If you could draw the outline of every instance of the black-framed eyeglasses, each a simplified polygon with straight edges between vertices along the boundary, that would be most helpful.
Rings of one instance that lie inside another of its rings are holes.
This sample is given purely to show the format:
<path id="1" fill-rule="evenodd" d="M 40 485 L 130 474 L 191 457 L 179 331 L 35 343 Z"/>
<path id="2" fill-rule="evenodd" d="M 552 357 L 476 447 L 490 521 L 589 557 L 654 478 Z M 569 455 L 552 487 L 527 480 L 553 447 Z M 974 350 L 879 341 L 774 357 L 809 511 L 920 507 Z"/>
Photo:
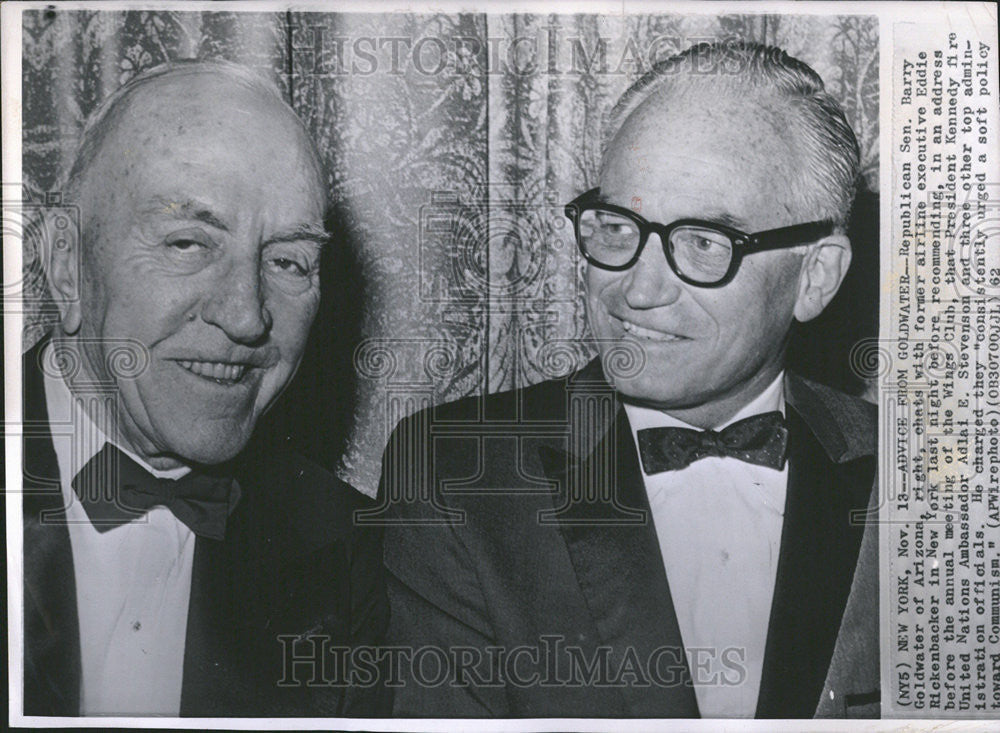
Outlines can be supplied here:
<path id="1" fill-rule="evenodd" d="M 832 221 L 818 221 L 773 229 L 750 234 L 715 222 L 691 218 L 680 219 L 668 224 L 650 222 L 632 210 L 603 202 L 599 198 L 599 188 L 593 188 L 566 205 L 565 214 L 572 221 L 578 248 L 589 263 L 606 270 L 623 271 L 632 267 L 639 259 L 651 232 L 659 235 L 670 268 L 683 282 L 700 287 L 718 287 L 727 284 L 735 275 L 744 256 L 763 251 L 792 247 L 815 241 L 832 233 Z"/>

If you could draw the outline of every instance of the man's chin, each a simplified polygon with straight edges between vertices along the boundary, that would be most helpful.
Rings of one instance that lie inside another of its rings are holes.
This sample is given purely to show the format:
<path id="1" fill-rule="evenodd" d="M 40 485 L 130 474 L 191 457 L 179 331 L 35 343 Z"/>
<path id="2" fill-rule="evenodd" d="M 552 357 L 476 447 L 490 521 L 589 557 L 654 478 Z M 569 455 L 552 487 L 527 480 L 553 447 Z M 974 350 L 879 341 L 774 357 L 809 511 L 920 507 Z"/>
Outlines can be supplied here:
<path id="1" fill-rule="evenodd" d="M 249 441 L 250 433 L 240 428 L 235 427 L 226 434 L 217 433 L 185 435 L 169 442 L 167 448 L 169 452 L 178 457 L 186 464 L 215 465 L 223 463 L 236 457 L 244 448 Z"/>
<path id="2" fill-rule="evenodd" d="M 612 380 L 612 384 L 622 400 L 627 403 L 660 410 L 681 409 L 691 406 L 693 390 L 683 390 L 683 385 L 667 377 L 640 376 L 636 378 L 617 378 Z M 669 389 L 664 388 L 669 385 Z"/>
<path id="3" fill-rule="evenodd" d="M 637 399 L 658 397 L 671 390 L 665 389 L 665 387 L 672 387 L 671 380 L 667 377 L 650 373 L 647 364 L 637 372 L 633 370 L 629 372 L 622 370 L 609 369 L 605 366 L 605 374 L 610 384 L 621 394 L 628 397 Z"/>

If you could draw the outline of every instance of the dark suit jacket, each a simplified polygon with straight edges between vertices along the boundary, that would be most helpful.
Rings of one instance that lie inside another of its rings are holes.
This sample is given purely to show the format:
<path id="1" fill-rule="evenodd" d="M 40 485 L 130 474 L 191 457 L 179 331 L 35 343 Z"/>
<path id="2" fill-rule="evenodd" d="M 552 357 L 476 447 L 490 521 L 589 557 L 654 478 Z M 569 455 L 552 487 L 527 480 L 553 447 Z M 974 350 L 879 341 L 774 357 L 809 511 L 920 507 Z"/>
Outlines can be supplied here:
<path id="1" fill-rule="evenodd" d="M 383 686 L 305 685 L 319 666 L 310 662 L 285 666 L 293 657 L 336 646 L 380 644 L 389 618 L 381 562 L 382 532 L 355 527 L 353 512 L 370 506 L 372 502 L 316 465 L 284 449 L 263 455 L 254 451 L 234 464 L 242 495 L 228 522 L 225 541 L 196 538 L 186 641 L 180 713 L 185 716 L 388 715 L 392 697 Z M 39 357 L 45 339 L 24 357 L 24 645 L 24 714 L 79 716 L 81 657 L 72 551 L 67 526 L 59 521 L 62 505 L 58 467 L 49 429 Z M 343 681 L 335 673 L 320 671 L 319 679 L 335 683 Z M 313 637 L 295 646 L 291 639 L 281 642 L 278 635 Z"/>
<path id="2" fill-rule="evenodd" d="M 425 716 L 698 717 L 698 710 L 656 535 L 627 418 L 596 362 L 570 377 L 480 399 L 469 399 L 416 413 L 397 427 L 384 455 L 379 515 L 388 522 L 385 554 L 392 614 L 388 642 L 417 648 L 432 644 L 449 650 L 453 679 L 437 685 L 436 660 L 415 673 L 403 664 L 404 685 L 395 690 L 396 715 Z M 879 691 L 876 522 L 865 523 L 865 509 L 874 498 L 875 406 L 789 374 L 785 389 L 790 432 L 788 493 L 757 713 L 757 717 L 877 716 Z M 511 666 L 488 647 L 527 648 Z M 611 675 L 588 677 L 586 667 L 604 654 Z M 586 666 L 570 665 L 574 653 Z"/>

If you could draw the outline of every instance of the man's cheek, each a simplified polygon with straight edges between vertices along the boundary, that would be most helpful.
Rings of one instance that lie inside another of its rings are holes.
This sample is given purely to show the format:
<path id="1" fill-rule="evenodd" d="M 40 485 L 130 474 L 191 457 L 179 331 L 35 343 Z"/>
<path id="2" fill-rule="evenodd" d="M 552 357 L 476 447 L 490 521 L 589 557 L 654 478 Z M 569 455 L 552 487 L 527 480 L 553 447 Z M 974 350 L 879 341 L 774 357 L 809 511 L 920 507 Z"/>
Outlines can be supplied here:
<path id="1" fill-rule="evenodd" d="M 590 321 L 591 329 L 595 336 L 604 339 L 612 338 L 613 332 L 609 317 L 603 305 L 598 305 L 596 312 L 591 315 Z"/>
<path id="2" fill-rule="evenodd" d="M 282 361 L 297 364 L 305 350 L 311 326 L 315 316 L 313 311 L 303 311 L 282 322 L 275 321 L 272 327 L 271 340 L 280 349 Z"/>

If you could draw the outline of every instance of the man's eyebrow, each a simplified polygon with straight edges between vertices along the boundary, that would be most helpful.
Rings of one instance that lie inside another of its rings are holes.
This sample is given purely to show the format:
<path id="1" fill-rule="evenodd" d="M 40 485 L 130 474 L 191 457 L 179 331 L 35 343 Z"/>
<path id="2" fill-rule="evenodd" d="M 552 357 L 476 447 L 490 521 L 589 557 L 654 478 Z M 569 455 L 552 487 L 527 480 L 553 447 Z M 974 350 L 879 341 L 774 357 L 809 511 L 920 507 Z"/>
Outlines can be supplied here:
<path id="1" fill-rule="evenodd" d="M 199 221 L 227 233 L 230 228 L 223 222 L 205 205 L 193 200 L 183 200 L 158 198 L 154 199 L 154 211 L 180 220 L 190 220 Z"/>
<path id="2" fill-rule="evenodd" d="M 738 230 L 745 231 L 746 222 L 724 211 L 716 210 L 717 211 L 702 212 L 678 218 L 693 218 L 729 227 Z M 601 203 L 612 204 L 603 193 L 599 192 L 596 195 L 596 200 Z M 660 223 L 667 224 L 672 222 L 662 222 Z M 636 213 L 641 213 L 641 211 L 636 211 Z"/>
<path id="3" fill-rule="evenodd" d="M 712 212 L 696 217 L 707 221 L 725 226 L 742 231 L 746 231 L 746 222 L 725 212 Z"/>
<path id="4" fill-rule="evenodd" d="M 311 241 L 325 247 L 329 245 L 331 239 L 330 235 L 323 226 L 316 224 L 304 224 L 283 232 L 280 232 L 267 238 L 263 244 L 265 246 L 278 243 L 300 241 Z"/>

